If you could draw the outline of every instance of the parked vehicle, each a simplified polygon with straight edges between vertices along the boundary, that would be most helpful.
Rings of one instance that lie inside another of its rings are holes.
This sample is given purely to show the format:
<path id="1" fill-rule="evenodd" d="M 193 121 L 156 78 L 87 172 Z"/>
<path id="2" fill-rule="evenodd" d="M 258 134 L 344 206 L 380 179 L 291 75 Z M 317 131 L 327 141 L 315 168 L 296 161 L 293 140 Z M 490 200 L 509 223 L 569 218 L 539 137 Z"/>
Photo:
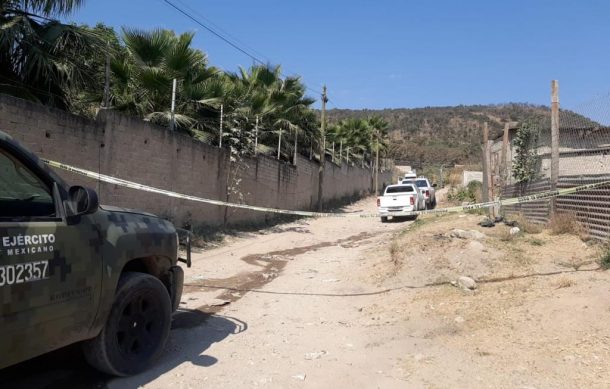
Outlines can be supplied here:
<path id="1" fill-rule="evenodd" d="M 418 177 L 415 182 L 417 186 L 425 197 L 426 205 L 426 209 L 431 209 L 435 208 L 437 203 L 435 193 L 436 184 L 431 184 L 429 180 L 425 177 Z"/>
<path id="2" fill-rule="evenodd" d="M 397 183 L 399 184 L 406 180 L 413 180 L 417 178 L 417 176 L 415 172 L 407 172 L 409 173 L 405 173 L 404 177 L 401 177 L 399 178 Z"/>
<path id="3" fill-rule="evenodd" d="M 73 343 L 81 342 L 86 360 L 94 367 L 109 374 L 120 376 L 130 375 L 143 371 L 162 353 L 169 334 L 172 314 L 178 307 L 182 293 L 184 274 L 177 262 L 183 261 L 190 265 L 190 246 L 185 260 L 178 257 L 179 236 L 172 223 L 148 213 L 99 205 L 96 191 L 79 186 L 69 186 L 34 155 L 23 148 L 9 136 L 0 131 L 0 305 L 2 309 L 0 316 L 0 369 Z"/>
<path id="4" fill-rule="evenodd" d="M 424 197 L 425 201 L 426 209 L 431 209 L 435 208 L 437 204 L 436 199 L 435 192 L 436 184 L 431 184 L 429 180 L 425 177 L 418 177 L 414 179 L 406 179 L 402 181 L 402 184 L 412 183 L 416 185 Z"/>
<path id="5" fill-rule="evenodd" d="M 389 185 L 385 190 L 383 196 L 378 197 L 377 201 L 378 211 L 382 222 L 387 222 L 389 217 L 400 216 L 399 213 L 404 212 L 408 212 L 421 210 L 425 208 L 425 199 L 421 193 L 413 183 L 407 184 Z"/>

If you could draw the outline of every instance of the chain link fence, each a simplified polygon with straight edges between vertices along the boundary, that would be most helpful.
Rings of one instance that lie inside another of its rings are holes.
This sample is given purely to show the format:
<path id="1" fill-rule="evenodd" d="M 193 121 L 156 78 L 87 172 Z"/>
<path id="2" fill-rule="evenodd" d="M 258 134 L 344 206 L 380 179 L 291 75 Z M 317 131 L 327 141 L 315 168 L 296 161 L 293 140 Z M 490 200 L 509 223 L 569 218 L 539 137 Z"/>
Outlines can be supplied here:
<path id="1" fill-rule="evenodd" d="M 491 158 L 492 192 L 495 197 L 508 198 L 533 194 L 554 189 L 572 188 L 580 185 L 610 181 L 610 94 L 593 99 L 570 110 L 559 110 L 558 180 L 554 184 L 551 180 L 552 173 L 551 112 L 547 116 L 518 123 L 508 123 L 503 134 L 492 141 Z M 589 237 L 606 240 L 610 237 L 610 186 L 604 186 L 599 188 L 583 191 L 553 199 L 504 207 L 501 211 L 510 216 L 520 214 L 532 222 L 547 223 L 559 215 L 577 220 Z"/>

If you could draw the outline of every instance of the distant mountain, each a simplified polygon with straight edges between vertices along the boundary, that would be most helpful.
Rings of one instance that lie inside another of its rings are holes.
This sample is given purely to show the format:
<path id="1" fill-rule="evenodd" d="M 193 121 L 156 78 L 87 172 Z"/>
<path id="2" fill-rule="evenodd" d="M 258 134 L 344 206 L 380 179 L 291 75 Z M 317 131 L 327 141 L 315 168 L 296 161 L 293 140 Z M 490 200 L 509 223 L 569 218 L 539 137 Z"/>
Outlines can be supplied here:
<path id="1" fill-rule="evenodd" d="M 361 118 L 379 114 L 390 123 L 390 138 L 389 157 L 409 161 L 416 165 L 433 165 L 463 163 L 476 163 L 480 162 L 483 123 L 487 122 L 490 130 L 490 138 L 493 139 L 501 135 L 505 123 L 511 121 L 521 122 L 529 121 L 545 128 L 550 128 L 550 108 L 546 106 L 516 103 L 496 105 L 480 105 L 445 107 L 431 107 L 408 109 L 358 110 L 338 109 L 330 110 L 328 117 L 331 122 L 350 117 Z M 569 111 L 561 111 L 562 119 L 567 115 L 572 121 L 593 126 L 596 123 Z"/>

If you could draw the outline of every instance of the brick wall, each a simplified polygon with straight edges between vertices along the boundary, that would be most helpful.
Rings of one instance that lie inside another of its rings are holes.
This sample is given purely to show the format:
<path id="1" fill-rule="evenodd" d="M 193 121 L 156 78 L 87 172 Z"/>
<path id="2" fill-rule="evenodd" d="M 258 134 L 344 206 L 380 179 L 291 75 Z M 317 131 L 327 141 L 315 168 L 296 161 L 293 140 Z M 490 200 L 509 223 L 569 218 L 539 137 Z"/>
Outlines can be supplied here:
<path id="1" fill-rule="evenodd" d="M 86 169 L 160 188 L 206 198 L 227 200 L 227 180 L 228 156 L 226 151 L 194 140 L 187 136 L 111 111 L 101 111 L 96 120 L 91 120 L 8 96 L 0 95 L 0 130 L 9 134 L 40 156 Z M 318 164 L 300 156 L 296 166 L 261 156 L 244 161 L 239 189 L 243 196 L 242 201 L 247 204 L 286 209 L 311 210 L 317 204 L 318 182 Z M 97 189 L 102 203 L 144 210 L 169 218 L 179 225 L 189 222 L 195 225 L 219 225 L 226 221 L 230 224 L 261 222 L 274 216 L 264 213 L 220 207 L 178 199 L 98 182 L 60 170 L 59 174 L 72 184 L 86 185 Z M 327 162 L 324 184 L 324 201 L 328 203 L 369 193 L 372 185 L 370 170 L 352 166 L 340 166 Z M 379 184 L 391 183 L 390 173 L 380 174 Z M 234 193 L 228 197 L 233 202 L 240 201 Z"/>

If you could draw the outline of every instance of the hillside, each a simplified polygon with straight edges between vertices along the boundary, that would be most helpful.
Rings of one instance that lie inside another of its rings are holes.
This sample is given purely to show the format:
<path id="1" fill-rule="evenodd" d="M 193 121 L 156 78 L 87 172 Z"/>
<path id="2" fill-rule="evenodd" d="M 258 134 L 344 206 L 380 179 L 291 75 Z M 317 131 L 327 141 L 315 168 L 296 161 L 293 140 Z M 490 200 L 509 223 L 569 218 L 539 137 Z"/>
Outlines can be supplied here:
<path id="1" fill-rule="evenodd" d="M 391 143 L 388 152 L 391 158 L 410 161 L 414 165 L 433 165 L 463 163 L 478 163 L 480 159 L 480 148 L 483 124 L 487 122 L 490 129 L 490 138 L 493 139 L 501 134 L 506 121 L 531 121 L 545 128 L 549 128 L 550 118 L 550 107 L 536 105 L 511 103 L 499 105 L 481 105 L 446 107 L 431 107 L 408 109 L 358 110 L 338 109 L 329 110 L 329 120 L 335 121 L 350 117 L 366 117 L 378 114 L 389 122 Z M 591 122 L 581 116 L 568 111 L 563 111 L 562 115 L 576 116 L 581 121 Z"/>

